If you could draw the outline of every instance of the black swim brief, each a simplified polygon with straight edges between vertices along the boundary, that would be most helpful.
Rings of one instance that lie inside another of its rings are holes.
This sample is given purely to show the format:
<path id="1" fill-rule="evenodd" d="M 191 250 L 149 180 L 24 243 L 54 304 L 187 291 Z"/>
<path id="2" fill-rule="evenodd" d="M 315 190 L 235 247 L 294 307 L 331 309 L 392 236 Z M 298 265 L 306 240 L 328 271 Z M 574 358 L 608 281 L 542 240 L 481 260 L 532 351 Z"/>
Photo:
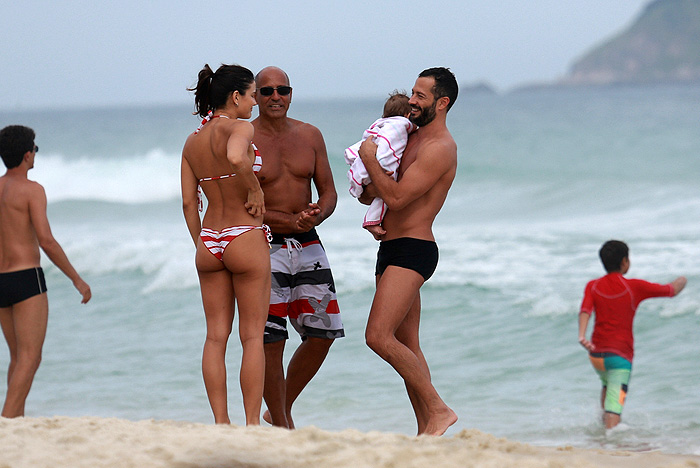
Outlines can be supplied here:
<path id="1" fill-rule="evenodd" d="M 438 249 L 437 244 L 433 241 L 411 238 L 398 238 L 391 240 L 381 242 L 377 256 L 377 260 L 375 274 L 379 275 L 383 274 L 387 267 L 391 265 L 409 269 L 417 272 L 427 281 L 432 275 L 437 267 L 438 259 Z"/>
<path id="2" fill-rule="evenodd" d="M 0 273 L 0 308 L 6 308 L 37 295 L 41 294 L 47 291 L 45 279 L 43 271 L 41 267 L 37 267 L 24 270 L 4 273 Z"/>

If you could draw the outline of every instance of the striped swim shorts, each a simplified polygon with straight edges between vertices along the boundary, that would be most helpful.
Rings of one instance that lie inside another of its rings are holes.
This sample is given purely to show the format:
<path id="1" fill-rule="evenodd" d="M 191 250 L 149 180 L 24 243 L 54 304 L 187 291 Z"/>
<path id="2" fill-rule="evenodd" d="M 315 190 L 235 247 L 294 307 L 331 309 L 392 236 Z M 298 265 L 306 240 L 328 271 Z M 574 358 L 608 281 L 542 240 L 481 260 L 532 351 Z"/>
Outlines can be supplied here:
<path id="1" fill-rule="evenodd" d="M 270 253 L 272 277 L 269 313 L 265 329 L 264 342 L 269 343 L 288 339 L 287 318 L 303 340 L 309 337 L 332 339 L 343 337 L 344 331 L 336 296 L 335 285 L 325 251 L 315 229 L 305 233 L 285 235 L 273 234 Z"/>

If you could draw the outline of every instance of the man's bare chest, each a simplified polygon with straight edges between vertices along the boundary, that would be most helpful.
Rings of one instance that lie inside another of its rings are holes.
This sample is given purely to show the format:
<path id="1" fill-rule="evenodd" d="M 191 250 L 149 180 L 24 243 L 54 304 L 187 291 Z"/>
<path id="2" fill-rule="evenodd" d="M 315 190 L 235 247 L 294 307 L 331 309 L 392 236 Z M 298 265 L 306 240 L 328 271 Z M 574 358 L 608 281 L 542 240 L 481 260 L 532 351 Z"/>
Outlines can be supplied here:
<path id="1" fill-rule="evenodd" d="M 415 162 L 417 158 L 420 145 L 415 142 L 412 143 L 410 139 L 403 154 L 399 167 L 398 171 L 399 177 Z"/>
<path id="2" fill-rule="evenodd" d="M 261 148 L 261 155 L 263 163 L 261 171 L 257 174 L 262 181 L 273 181 L 279 179 L 285 179 L 290 177 L 310 179 L 313 177 L 315 168 L 315 156 L 313 152 L 290 148 L 282 148 L 278 149 L 269 149 L 263 152 Z"/>

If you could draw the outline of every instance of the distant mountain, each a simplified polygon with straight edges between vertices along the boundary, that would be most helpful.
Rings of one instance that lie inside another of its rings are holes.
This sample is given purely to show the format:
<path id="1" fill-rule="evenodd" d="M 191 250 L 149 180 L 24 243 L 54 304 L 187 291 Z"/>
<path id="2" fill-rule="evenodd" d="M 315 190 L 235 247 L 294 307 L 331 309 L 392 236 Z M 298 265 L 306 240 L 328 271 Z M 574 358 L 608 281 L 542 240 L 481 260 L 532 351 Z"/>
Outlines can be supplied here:
<path id="1" fill-rule="evenodd" d="M 459 84 L 459 93 L 464 94 L 496 94 L 496 90 L 489 83 L 485 82 L 476 82 L 474 83 L 467 83 Z"/>
<path id="2" fill-rule="evenodd" d="M 568 75 L 560 81 L 560 85 L 648 84 L 659 83 L 681 83 L 700 82 L 700 0 L 655 0 L 650 3 L 635 22 L 624 32 L 595 48 L 573 64 Z"/>

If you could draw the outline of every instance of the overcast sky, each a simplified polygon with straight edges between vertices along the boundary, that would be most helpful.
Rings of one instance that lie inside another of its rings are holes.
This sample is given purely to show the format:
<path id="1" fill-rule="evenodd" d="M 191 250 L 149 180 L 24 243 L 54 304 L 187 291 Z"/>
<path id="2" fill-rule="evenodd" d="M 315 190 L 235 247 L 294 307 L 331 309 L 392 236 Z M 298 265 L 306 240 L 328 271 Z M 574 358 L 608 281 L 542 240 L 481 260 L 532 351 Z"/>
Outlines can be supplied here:
<path id="1" fill-rule="evenodd" d="M 650 0 L 496 0 L 314 1 L 206 1 L 146 0 L 108 1 L 26 0 L 4 3 L 0 15 L 0 110 L 147 104 L 190 104 L 193 97 L 184 89 L 193 84 L 203 64 L 240 63 L 255 72 L 267 65 L 279 65 L 290 74 L 296 99 L 366 97 L 383 96 L 394 88 L 410 88 L 420 70 L 433 66 L 449 66 L 462 84 L 485 81 L 504 91 L 520 84 L 557 79 L 565 74 L 573 61 L 591 48 L 630 25 Z"/>

